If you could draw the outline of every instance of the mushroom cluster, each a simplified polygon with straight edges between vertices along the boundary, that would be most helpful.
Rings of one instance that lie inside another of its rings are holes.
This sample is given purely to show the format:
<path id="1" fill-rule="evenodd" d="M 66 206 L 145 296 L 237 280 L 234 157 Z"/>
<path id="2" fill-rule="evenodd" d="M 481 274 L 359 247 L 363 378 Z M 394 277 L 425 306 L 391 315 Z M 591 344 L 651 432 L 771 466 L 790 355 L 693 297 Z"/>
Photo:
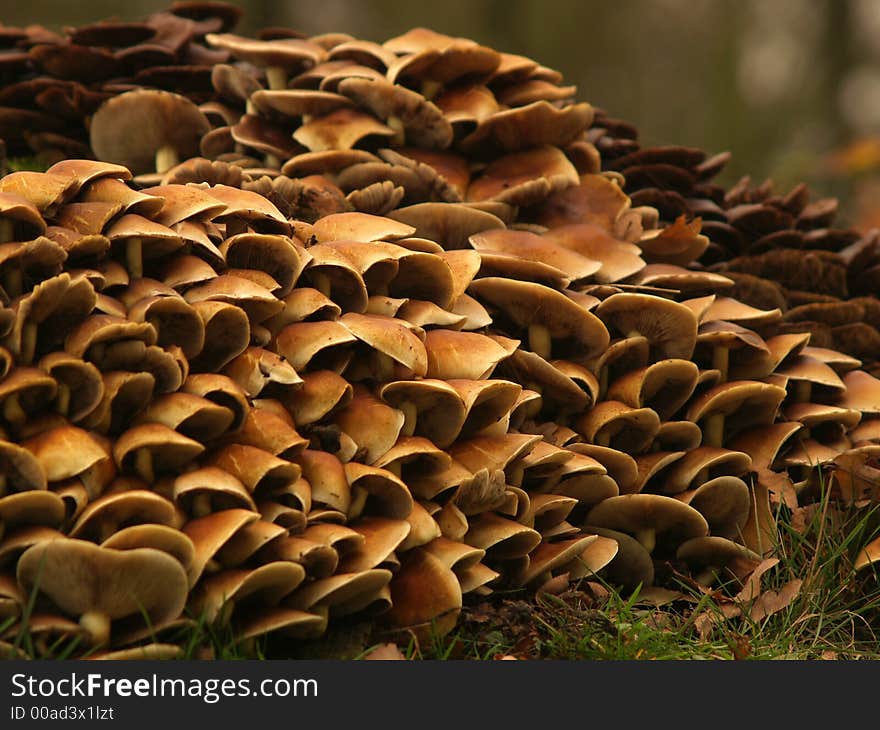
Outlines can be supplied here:
<path id="1" fill-rule="evenodd" d="M 811 199 L 809 189 L 802 184 L 783 194 L 777 193 L 770 179 L 756 186 L 747 175 L 727 190 L 712 180 L 730 158 L 729 152 L 709 157 L 699 149 L 676 147 L 640 147 L 635 127 L 598 111 L 588 137 L 602 153 L 602 169 L 624 174 L 624 188 L 634 203 L 655 206 L 662 221 L 702 219 L 702 232 L 710 238 L 710 244 L 699 260 L 699 267 L 722 274 L 735 282 L 729 293 L 749 305 L 765 309 L 779 308 L 783 315 L 773 329 L 774 334 L 810 332 L 812 345 L 840 350 L 863 360 L 868 370 L 875 372 L 880 356 L 880 303 L 876 297 L 880 259 L 880 240 L 876 231 L 864 233 L 835 226 L 839 203 L 833 198 Z"/>
<path id="2" fill-rule="evenodd" d="M 823 464 L 842 499 L 863 500 L 875 486 L 866 476 L 880 446 L 880 383 L 849 353 L 815 345 L 811 332 L 785 330 L 782 307 L 751 305 L 732 293 L 739 280 L 698 263 L 720 247 L 709 223 L 710 178 L 725 161 L 692 152 L 646 151 L 562 84 L 561 74 L 530 60 L 420 28 L 379 45 L 342 34 L 306 37 L 276 29 L 254 40 L 198 25 L 223 14 L 216 3 L 185 3 L 175 9 L 203 30 L 206 49 L 224 55 L 210 67 L 211 100 L 200 102 L 163 89 L 119 89 L 90 115 L 90 157 L 59 160 L 44 173 L 14 172 L 0 181 L 0 618 L 24 616 L 29 596 L 38 597 L 27 628 L 41 643 L 75 635 L 91 656 L 174 655 L 173 635 L 189 622 L 204 621 L 245 641 L 271 633 L 300 638 L 320 636 L 334 618 L 357 614 L 424 636 L 453 629 L 467 593 L 487 594 L 496 586 L 536 588 L 597 573 L 624 588 L 659 584 L 675 569 L 706 585 L 742 576 L 776 545 L 773 506 L 795 507 L 815 497 Z M 689 166 L 674 195 L 656 180 Z"/>
<path id="3" fill-rule="evenodd" d="M 21 28 L 0 25 L 0 134 L 11 156 L 31 154 L 47 166 L 66 157 L 92 157 L 89 140 L 89 119 L 103 102 L 128 90 L 145 87 L 174 91 L 199 104 L 213 100 L 212 67 L 227 60 L 229 54 L 205 45 L 204 38 L 208 33 L 226 32 L 235 26 L 243 11 L 232 4 L 182 1 L 173 3 L 168 10 L 152 14 L 142 22 L 102 21 L 57 32 L 36 24 Z"/>

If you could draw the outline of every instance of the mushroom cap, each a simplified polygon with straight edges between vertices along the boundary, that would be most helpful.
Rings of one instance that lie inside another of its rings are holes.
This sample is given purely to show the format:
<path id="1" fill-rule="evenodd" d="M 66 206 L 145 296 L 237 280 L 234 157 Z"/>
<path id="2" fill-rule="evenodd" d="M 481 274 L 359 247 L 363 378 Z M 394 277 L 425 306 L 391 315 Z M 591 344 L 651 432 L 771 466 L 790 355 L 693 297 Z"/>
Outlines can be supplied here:
<path id="1" fill-rule="evenodd" d="M 0 496 L 4 496 L 10 492 L 37 490 L 43 490 L 47 488 L 47 476 L 37 456 L 23 446 L 4 440 L 0 440 L 0 471 L 4 476 L 6 481 Z"/>
<path id="2" fill-rule="evenodd" d="M 741 476 L 752 468 L 752 461 L 748 454 L 723 448 L 701 446 L 690 451 L 678 461 L 667 471 L 662 489 L 665 494 L 675 494 L 689 489 L 696 478 L 705 472 L 709 478 L 726 475 Z"/>
<path id="3" fill-rule="evenodd" d="M 178 561 L 166 553 L 152 548 L 117 550 L 98 546 L 85 541 L 65 538 L 36 544 L 27 550 L 18 561 L 17 580 L 28 591 L 37 588 L 68 614 L 79 616 L 91 612 L 99 612 L 112 620 L 145 616 L 152 631 L 181 616 L 186 602 L 188 587 L 185 571 Z"/>
<path id="4" fill-rule="evenodd" d="M 206 449 L 203 445 L 159 423 L 146 423 L 129 428 L 119 437 L 113 447 L 113 457 L 120 469 L 127 469 L 135 451 L 147 448 L 151 453 L 156 467 L 169 470 L 178 469 L 201 454 Z"/>
<path id="5" fill-rule="evenodd" d="M 692 362 L 681 359 L 667 359 L 652 364 L 645 368 L 632 371 L 614 381 L 609 387 L 606 397 L 611 400 L 617 400 L 635 408 L 646 406 L 655 410 L 662 421 L 666 421 L 673 416 L 692 394 L 696 386 L 698 377 L 698 367 Z"/>
<path id="6" fill-rule="evenodd" d="M 415 229 L 410 235 L 438 242 L 446 249 L 460 249 L 468 247 L 468 240 L 471 235 L 491 229 L 505 227 L 504 221 L 492 212 L 480 209 L 474 204 L 429 202 L 411 205 L 389 212 L 388 217 L 411 226 Z"/>
<path id="7" fill-rule="evenodd" d="M 69 532 L 70 537 L 86 539 L 102 539 L 105 535 L 114 533 L 122 526 L 147 523 L 178 527 L 182 517 L 171 501 L 150 490 L 134 488 L 123 491 L 106 493 L 88 503 Z"/>
<path id="8" fill-rule="evenodd" d="M 565 272 L 572 281 L 589 278 L 601 268 L 602 263 L 577 251 L 571 251 L 546 237 L 525 231 L 506 229 L 492 229 L 470 236 L 469 241 L 475 250 L 482 253 L 491 252 L 512 255 L 529 260 L 535 260 L 550 264 L 561 271 Z"/>
<path id="9" fill-rule="evenodd" d="M 722 568 L 735 559 L 760 562 L 761 556 L 744 546 L 722 536 L 713 536 L 695 537 L 682 543 L 676 551 L 676 557 L 691 566 L 698 567 L 709 567 Z"/>
<path id="10" fill-rule="evenodd" d="M 780 405 L 786 394 L 785 389 L 779 386 L 753 381 L 730 381 L 713 387 L 691 400 L 686 413 L 686 419 L 696 422 L 713 413 L 725 414 L 725 433 L 733 433 L 748 427 L 768 425 L 774 421 Z"/>
<path id="11" fill-rule="evenodd" d="M 749 511 L 751 502 L 749 488 L 741 478 L 727 475 L 714 478 L 705 482 L 692 492 L 687 492 L 676 495 L 678 499 L 685 501 L 705 517 L 712 535 L 733 539 L 738 538 L 749 517 Z"/>
<path id="12" fill-rule="evenodd" d="M 562 293 L 541 285 L 496 277 L 487 277 L 473 281 L 469 288 L 472 293 L 499 309 L 519 327 L 539 325 L 548 329 L 551 337 L 555 339 L 571 339 L 577 343 L 576 348 L 587 358 L 597 355 L 607 347 L 610 341 L 608 333 L 601 321 Z"/>
<path id="13" fill-rule="evenodd" d="M 637 246 L 617 239 L 597 225 L 586 223 L 575 223 L 552 228 L 541 237 L 580 255 L 598 261 L 600 266 L 593 278 L 595 282 L 607 284 L 627 279 L 645 268 L 645 263 Z"/>
<path id="14" fill-rule="evenodd" d="M 645 450 L 654 439 L 660 426 L 660 419 L 656 412 L 649 408 L 633 408 L 621 402 L 609 400 L 598 403 L 577 421 L 577 428 L 590 442 L 595 442 L 600 433 L 607 433 L 615 448 L 630 453 L 638 453 Z"/>
<path id="15" fill-rule="evenodd" d="M 608 528 L 631 534 L 647 530 L 656 530 L 658 542 L 664 542 L 678 544 L 688 539 L 707 535 L 709 530 L 706 520 L 698 511 L 678 500 L 661 495 L 651 494 L 626 494 L 604 500 L 592 508 L 586 519 L 587 524 Z"/>
<path id="16" fill-rule="evenodd" d="M 212 46 L 229 51 L 235 58 L 258 67 L 279 67 L 291 70 L 302 68 L 310 68 L 324 59 L 327 53 L 320 45 L 301 38 L 281 38 L 270 40 L 258 40 L 230 33 L 207 33 L 205 39 Z"/>
<path id="17" fill-rule="evenodd" d="M 351 99 L 360 107 L 369 110 L 379 118 L 385 120 L 395 116 L 402 125 L 407 142 L 418 147 L 445 149 L 451 144 L 453 137 L 452 127 L 439 108 L 420 94 L 404 87 L 382 79 L 374 79 L 353 77 L 342 80 L 337 86 L 338 93 Z"/>
<path id="18" fill-rule="evenodd" d="M 339 322 L 357 338 L 377 351 L 389 357 L 402 366 L 405 373 L 404 377 L 411 373 L 411 377 L 422 377 L 426 375 L 428 365 L 426 349 L 421 339 L 399 320 L 381 315 L 366 315 L 350 312 L 342 316 Z"/>
<path id="19" fill-rule="evenodd" d="M 101 445 L 88 431 L 69 425 L 54 428 L 24 441 L 21 445 L 35 456 L 47 478 L 51 482 L 63 481 L 81 473 L 108 459 L 109 455 Z"/>
<path id="20" fill-rule="evenodd" d="M 122 550 L 140 548 L 154 548 L 167 553 L 176 559 L 186 571 L 190 571 L 195 555 L 195 548 L 191 540 L 180 530 L 165 525 L 150 523 L 146 523 L 123 528 L 106 539 L 100 546 L 104 547 Z"/>
<path id="21" fill-rule="evenodd" d="M 697 321 L 692 311 L 685 305 L 658 297 L 644 294 L 632 293 L 618 293 L 604 300 L 596 309 L 596 314 L 605 322 L 627 337 L 635 332 L 647 338 L 654 358 L 668 358 L 691 359 L 697 338 Z"/>
<path id="22" fill-rule="evenodd" d="M 154 171 L 156 151 L 165 146 L 172 146 L 182 159 L 198 155 L 200 138 L 211 129 L 208 120 L 195 104 L 185 97 L 170 92 L 151 89 L 140 89 L 114 96 L 102 105 L 93 116 L 90 125 L 90 144 L 99 160 L 121 164 L 135 175 Z M 135 125 L 138 131 L 136 135 L 130 134 Z"/>
<path id="23" fill-rule="evenodd" d="M 500 361 L 506 359 L 515 352 L 518 341 L 504 338 L 496 339 L 482 334 L 441 329 L 435 329 L 427 331 L 424 343 L 428 358 L 426 377 L 443 380 L 460 379 L 480 380 L 488 378 Z"/>
<path id="24" fill-rule="evenodd" d="M 188 521 L 180 530 L 192 541 L 195 548 L 195 555 L 188 575 L 190 587 L 195 585 L 208 563 L 234 535 L 248 525 L 261 519 L 258 513 L 240 509 L 231 509 L 217 512 L 203 517 Z"/>

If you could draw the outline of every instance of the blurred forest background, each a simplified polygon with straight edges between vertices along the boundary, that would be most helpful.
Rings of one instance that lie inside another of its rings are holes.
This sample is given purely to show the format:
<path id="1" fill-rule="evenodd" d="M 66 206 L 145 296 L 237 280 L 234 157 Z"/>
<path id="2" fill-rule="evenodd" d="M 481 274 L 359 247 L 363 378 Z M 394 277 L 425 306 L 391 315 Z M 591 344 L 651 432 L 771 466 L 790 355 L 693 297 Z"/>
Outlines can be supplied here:
<path id="1" fill-rule="evenodd" d="M 567 81 L 578 85 L 578 97 L 638 125 L 643 144 L 676 144 L 734 153 L 722 181 L 730 184 L 746 173 L 757 183 L 770 176 L 781 191 L 804 179 L 822 193 L 841 196 L 848 223 L 880 226 L 880 0 L 436 0 L 430 3 L 407 0 L 235 0 L 246 12 L 238 31 L 247 35 L 264 26 L 285 25 L 311 34 L 340 30 L 379 42 L 419 25 L 469 38 L 505 51 L 526 55 L 563 72 Z M 55 28 L 107 18 L 136 19 L 168 5 L 164 0 L 28 0 L 21 2 L 0 0 L 0 22 L 11 25 L 39 23 Z"/>

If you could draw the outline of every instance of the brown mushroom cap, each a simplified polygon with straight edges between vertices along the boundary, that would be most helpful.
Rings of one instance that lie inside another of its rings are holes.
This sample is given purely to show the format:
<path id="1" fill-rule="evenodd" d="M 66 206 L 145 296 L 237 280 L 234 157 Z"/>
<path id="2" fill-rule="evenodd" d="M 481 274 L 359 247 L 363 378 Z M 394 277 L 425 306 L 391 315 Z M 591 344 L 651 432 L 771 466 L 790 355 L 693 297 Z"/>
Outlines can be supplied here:
<path id="1" fill-rule="evenodd" d="M 180 616 L 185 605 L 188 589 L 186 573 L 178 561 L 166 553 L 152 548 L 121 550 L 100 547 L 81 540 L 60 539 L 34 545 L 23 554 L 17 565 L 17 578 L 27 591 L 38 588 L 65 612 L 79 617 L 81 623 L 89 632 L 93 644 L 104 644 L 111 638 L 111 621 L 132 617 L 142 625 L 144 616 L 149 621 L 148 631 L 152 632 Z"/>
<path id="2" fill-rule="evenodd" d="M 654 358 L 670 358 L 691 359 L 696 342 L 697 334 L 697 321 L 692 311 L 682 304 L 654 296 L 634 293 L 619 293 L 606 299 L 596 308 L 596 314 L 604 321 L 626 337 L 638 334 L 647 338 Z"/>
<path id="3" fill-rule="evenodd" d="M 109 455 L 101 445 L 85 430 L 72 426 L 59 426 L 23 442 L 22 446 L 32 453 L 37 459 L 50 482 L 62 481 L 87 471 L 99 463 L 108 459 Z"/>
<path id="4" fill-rule="evenodd" d="M 676 551 L 676 558 L 685 562 L 689 567 L 705 569 L 696 578 L 697 582 L 707 584 L 714 581 L 713 570 L 719 570 L 724 568 L 733 561 L 748 561 L 756 566 L 761 560 L 761 556 L 744 546 L 724 537 L 714 535 L 693 538 L 682 543 Z"/>
<path id="5" fill-rule="evenodd" d="M 697 384 L 698 372 L 697 365 L 687 360 L 677 359 L 670 359 L 657 362 L 643 369 L 631 371 L 611 384 L 607 393 L 608 399 L 621 401 L 632 407 L 638 408 L 646 406 L 655 410 L 662 421 L 666 421 L 673 416 L 692 394 Z"/>
<path id="6" fill-rule="evenodd" d="M 587 524 L 610 528 L 636 536 L 649 552 L 653 552 L 655 542 L 676 545 L 690 538 L 708 535 L 708 525 L 705 519 L 699 512 L 678 500 L 660 495 L 648 494 L 628 494 L 604 500 L 592 509 L 586 519 Z"/>
<path id="7" fill-rule="evenodd" d="M 519 327 L 529 328 L 530 338 L 535 340 L 531 348 L 540 355 L 548 357 L 550 348 L 544 338 L 574 341 L 574 349 L 587 359 L 603 351 L 609 345 L 609 335 L 601 321 L 562 293 L 541 285 L 494 277 L 487 277 L 473 281 L 469 289 L 472 293 L 500 310 Z M 543 337 L 539 336 L 537 328 L 542 328 Z"/>
<path id="8" fill-rule="evenodd" d="M 750 495 L 749 489 L 742 479 L 729 475 L 715 478 L 705 482 L 695 490 L 678 494 L 675 498 L 685 502 L 698 511 L 705 517 L 712 535 L 733 539 L 738 539 L 749 517 Z"/>
<path id="9" fill-rule="evenodd" d="M 99 159 L 123 165 L 137 175 L 156 170 L 156 155 L 163 148 L 171 148 L 180 159 L 198 155 L 200 138 L 209 130 L 208 120 L 195 104 L 185 97 L 165 91 L 142 89 L 121 94 L 105 102 L 92 117 L 90 128 L 90 145 Z M 135 125 L 139 133 L 133 136 L 129 133 Z"/>

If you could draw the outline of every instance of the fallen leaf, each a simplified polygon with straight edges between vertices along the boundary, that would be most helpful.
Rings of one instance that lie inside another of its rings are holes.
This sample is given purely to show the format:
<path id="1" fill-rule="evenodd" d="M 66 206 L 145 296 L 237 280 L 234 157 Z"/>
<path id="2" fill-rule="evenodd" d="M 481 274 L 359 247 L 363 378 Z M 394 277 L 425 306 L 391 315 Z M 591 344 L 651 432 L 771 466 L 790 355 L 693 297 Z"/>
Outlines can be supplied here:
<path id="1" fill-rule="evenodd" d="M 569 585 L 569 574 L 567 572 L 549 579 L 538 588 L 537 593 L 540 594 L 546 594 L 557 595 L 565 591 Z"/>
<path id="2" fill-rule="evenodd" d="M 685 595 L 680 592 L 666 589 L 656 586 L 650 586 L 640 592 L 635 602 L 636 605 L 648 604 L 655 606 L 660 606 L 671 603 L 682 598 Z"/>
<path id="3" fill-rule="evenodd" d="M 798 595 L 803 582 L 800 578 L 787 582 L 778 592 L 769 590 L 761 594 L 756 600 L 752 606 L 749 614 L 751 619 L 757 622 L 784 609 L 789 606 Z"/>
<path id="4" fill-rule="evenodd" d="M 824 650 L 820 656 L 820 660 L 838 660 L 838 653 L 834 651 L 830 650 Z"/>
<path id="5" fill-rule="evenodd" d="M 747 602 L 752 600 L 760 594 L 761 590 L 760 582 L 763 575 L 770 569 L 777 565 L 780 561 L 776 558 L 767 558 L 757 565 L 751 575 L 746 579 L 745 584 L 741 591 L 737 594 L 734 600 L 737 602 Z"/>
<path id="6" fill-rule="evenodd" d="M 366 660 L 406 660 L 406 658 L 395 643 L 387 643 L 378 646 L 368 654 L 363 657 Z"/>
<path id="7" fill-rule="evenodd" d="M 790 519 L 791 527 L 799 534 L 803 534 L 806 532 L 808 523 L 808 512 L 807 508 L 799 507 L 793 510 L 792 510 Z"/>
<path id="8" fill-rule="evenodd" d="M 610 595 L 610 591 L 604 586 L 596 582 L 590 581 L 586 583 L 585 588 L 589 590 L 592 598 L 597 602 L 604 602 Z"/>
<path id="9" fill-rule="evenodd" d="M 740 634 L 736 634 L 728 641 L 735 660 L 746 660 L 752 653 L 752 647 L 750 642 L 747 637 Z"/>
<path id="10" fill-rule="evenodd" d="M 786 472 L 774 472 L 767 470 L 761 470 L 761 477 L 762 481 L 769 491 L 769 496 L 771 504 L 775 506 L 781 504 L 785 505 L 792 510 L 798 508 L 798 498 L 792 482 Z"/>

